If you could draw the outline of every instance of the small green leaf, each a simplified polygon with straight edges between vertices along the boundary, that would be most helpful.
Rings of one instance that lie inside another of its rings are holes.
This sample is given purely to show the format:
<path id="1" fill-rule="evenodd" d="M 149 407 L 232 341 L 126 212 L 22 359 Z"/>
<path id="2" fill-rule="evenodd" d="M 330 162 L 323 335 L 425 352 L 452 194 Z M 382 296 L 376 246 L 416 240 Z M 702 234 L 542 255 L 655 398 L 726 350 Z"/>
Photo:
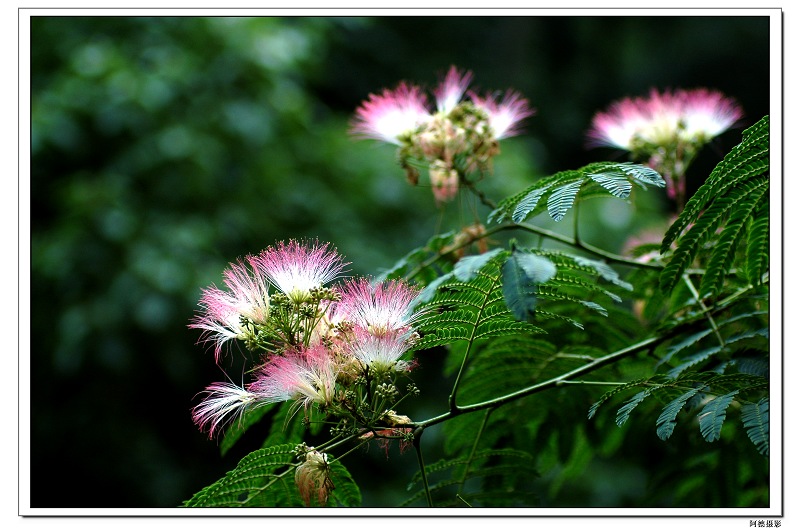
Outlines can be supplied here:
<path id="1" fill-rule="evenodd" d="M 629 197 L 632 189 L 632 184 L 624 173 L 616 170 L 609 170 L 605 172 L 594 174 L 589 174 L 590 178 L 599 184 L 613 195 L 619 198 L 625 199 Z"/>
<path id="2" fill-rule="evenodd" d="M 622 426 L 628 419 L 632 411 L 646 398 L 651 394 L 651 389 L 646 389 L 636 394 L 632 397 L 618 410 L 615 422 L 618 426 Z"/>
<path id="3" fill-rule="evenodd" d="M 512 214 L 512 220 L 518 223 L 523 221 L 536 207 L 541 198 L 548 189 L 548 187 L 544 187 L 532 190 L 528 193 L 525 196 L 517 205 Z"/>
<path id="4" fill-rule="evenodd" d="M 514 251 L 503 266 L 503 295 L 509 309 L 516 319 L 520 321 L 526 321 L 533 317 L 538 301 L 535 290 L 537 286 L 550 280 L 556 273 L 556 266 L 547 258 L 529 253 Z"/>
<path id="5" fill-rule="evenodd" d="M 731 403 L 735 395 L 739 393 L 739 390 L 735 390 L 722 396 L 717 397 L 707 403 L 702 410 L 698 417 L 701 433 L 706 441 L 711 442 L 718 440 L 721 433 L 721 429 L 726 417 L 726 410 Z"/>
<path id="6" fill-rule="evenodd" d="M 334 488 L 330 494 L 328 505 L 332 506 L 334 501 L 343 507 L 357 507 L 361 506 L 362 498 L 360 490 L 350 473 L 341 462 L 337 460 L 330 461 L 330 477 L 333 482 Z"/>
<path id="7" fill-rule="evenodd" d="M 567 212 L 573 205 L 576 197 L 584 181 L 578 180 L 561 186 L 553 190 L 547 201 L 548 212 L 553 219 L 557 222 L 562 220 Z"/>
<path id="8" fill-rule="evenodd" d="M 629 291 L 633 291 L 633 286 L 620 278 L 618 273 L 609 265 L 602 261 L 594 260 L 578 256 L 574 257 L 575 262 L 581 266 L 592 268 L 602 279 L 622 288 Z"/>
<path id="9" fill-rule="evenodd" d="M 660 439 L 666 440 L 671 436 L 676 425 L 676 418 L 681 409 L 685 406 L 686 402 L 697 394 L 701 388 L 695 388 L 683 394 L 666 405 L 656 422 L 657 426 L 657 434 Z"/>
<path id="10" fill-rule="evenodd" d="M 413 304 L 417 306 L 424 303 L 428 303 L 434 296 L 439 286 L 451 279 L 452 279 L 454 274 L 452 272 L 439 277 L 428 284 L 417 296 Z"/>
<path id="11" fill-rule="evenodd" d="M 503 248 L 498 248 L 483 254 L 467 256 L 460 259 L 453 268 L 453 273 L 458 280 L 465 282 L 472 280 L 477 274 L 479 270 L 485 266 L 489 261 L 500 253 L 504 252 Z"/>
<path id="12" fill-rule="evenodd" d="M 755 404 L 743 404 L 741 411 L 741 419 L 749 437 L 761 454 L 769 457 L 769 399 L 765 397 L 761 399 Z"/>

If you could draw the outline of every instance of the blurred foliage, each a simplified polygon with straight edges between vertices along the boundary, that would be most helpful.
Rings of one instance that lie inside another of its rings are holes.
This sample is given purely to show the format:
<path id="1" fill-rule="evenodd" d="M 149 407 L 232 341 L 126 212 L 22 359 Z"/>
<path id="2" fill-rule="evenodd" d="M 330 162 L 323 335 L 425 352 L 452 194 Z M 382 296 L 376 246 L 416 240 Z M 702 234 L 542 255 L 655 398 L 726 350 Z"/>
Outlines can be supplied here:
<path id="1" fill-rule="evenodd" d="M 348 136 L 350 114 L 367 95 L 404 79 L 430 85 L 452 64 L 474 71 L 480 90 L 514 87 L 530 99 L 538 114 L 526 122 L 526 135 L 505 141 L 493 175 L 480 185 L 492 197 L 504 197 L 527 187 L 535 177 L 622 155 L 584 148 L 584 134 L 595 110 L 622 96 L 644 94 L 652 87 L 713 87 L 740 100 L 749 124 L 767 113 L 768 19 L 729 17 L 459 17 L 307 18 L 34 17 L 31 21 L 31 465 L 32 507 L 172 507 L 232 469 L 243 452 L 234 450 L 220 459 L 218 446 L 196 430 L 189 415 L 195 393 L 219 376 L 212 358 L 187 328 L 202 287 L 219 282 L 226 263 L 285 238 L 309 236 L 334 243 L 353 264 L 353 273 L 377 274 L 436 233 L 473 223 L 477 216 L 467 204 L 450 204 L 444 217 L 436 210 L 429 189 L 408 187 L 389 147 Z M 600 437 L 589 423 L 575 434 L 574 447 L 541 436 L 552 451 L 539 456 L 551 472 L 535 482 L 542 488 L 541 505 L 655 505 L 685 502 L 723 506 L 763 500 L 764 494 L 703 493 L 703 497 L 659 494 L 653 465 L 679 448 L 679 433 L 667 443 L 627 427 Z M 664 209 L 664 200 L 643 199 L 635 207 L 599 203 L 581 214 L 593 218 L 584 237 L 611 250 L 619 248 L 632 227 L 645 225 Z M 414 456 L 386 457 L 379 449 L 351 468 L 368 507 L 394 504 L 393 490 L 404 490 L 414 466 Z M 433 413 L 443 360 L 421 360 L 426 404 L 416 404 L 421 416 Z M 691 193 L 740 135 L 734 130 L 695 163 Z M 697 457 L 689 472 L 702 488 L 704 464 L 727 459 L 724 450 Z M 252 430 L 235 445 L 246 451 L 258 446 L 267 434 Z M 236 381 L 238 355 L 232 355 L 229 375 Z M 755 475 L 753 471 L 731 470 L 730 475 Z M 565 391 L 555 390 L 551 399 L 560 401 Z M 372 472 L 362 482 L 358 467 Z M 608 478 L 627 479 L 609 487 Z"/>

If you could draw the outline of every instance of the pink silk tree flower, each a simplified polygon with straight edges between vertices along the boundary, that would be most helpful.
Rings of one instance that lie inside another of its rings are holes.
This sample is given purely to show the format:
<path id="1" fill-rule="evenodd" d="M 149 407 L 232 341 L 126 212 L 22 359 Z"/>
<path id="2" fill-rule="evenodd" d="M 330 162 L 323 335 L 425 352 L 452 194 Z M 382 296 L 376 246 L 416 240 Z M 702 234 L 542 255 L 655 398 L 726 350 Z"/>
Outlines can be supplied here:
<path id="1" fill-rule="evenodd" d="M 282 356 L 275 355 L 263 366 L 258 370 L 256 379 L 247 389 L 264 401 L 275 402 L 294 400 L 298 409 L 302 405 L 307 409 L 313 404 L 327 405 L 331 403 L 335 396 L 335 387 L 338 370 L 324 345 L 316 345 L 305 349 L 288 351 Z"/>
<path id="2" fill-rule="evenodd" d="M 384 89 L 381 94 L 370 94 L 357 110 L 351 131 L 362 136 L 398 145 L 403 143 L 402 139 L 430 120 L 431 115 L 427 108 L 427 98 L 420 87 L 403 82 L 394 90 Z"/>
<path id="3" fill-rule="evenodd" d="M 356 327 L 367 330 L 375 336 L 406 331 L 420 315 L 413 312 L 414 300 L 420 291 L 401 280 L 394 280 L 373 284 L 368 278 L 357 278 L 348 281 L 341 287 L 341 299 L 336 308 L 336 317 L 340 320 L 345 319 Z"/>
<path id="4" fill-rule="evenodd" d="M 272 284 L 296 303 L 301 303 L 309 300 L 311 289 L 320 288 L 337 277 L 343 271 L 347 264 L 334 248 L 329 243 L 309 242 L 299 242 L 291 239 L 288 243 L 281 242 L 268 248 L 253 259 L 252 263 Z"/>
<path id="5" fill-rule="evenodd" d="M 701 88 L 693 90 L 666 91 L 661 93 L 653 89 L 648 97 L 626 98 L 612 103 L 608 110 L 595 114 L 588 136 L 591 145 L 597 146 L 606 145 L 632 151 L 640 149 L 642 143 L 657 146 L 666 146 L 677 140 L 702 144 L 728 129 L 743 116 L 742 110 L 734 100 L 726 97 L 719 92 Z"/>
<path id="6" fill-rule="evenodd" d="M 395 90 L 385 90 L 380 94 L 371 94 L 356 111 L 351 132 L 358 135 L 391 143 L 397 145 L 397 160 L 410 184 L 419 185 L 420 168 L 427 167 L 434 199 L 439 207 L 455 199 L 463 185 L 471 186 L 492 170 L 491 160 L 500 152 L 498 140 L 518 134 L 520 122 L 534 113 L 527 100 L 514 91 L 507 91 L 500 101 L 492 93 L 482 98 L 468 89 L 474 73 L 451 66 L 432 92 L 435 99 L 435 109 L 428 108 L 426 95 L 419 86 L 402 82 Z M 465 93 L 471 98 L 464 100 Z"/>
<path id="7" fill-rule="evenodd" d="M 214 383 L 205 389 L 206 398 L 192 410 L 192 419 L 203 431 L 208 430 L 210 439 L 230 420 L 239 416 L 249 407 L 254 405 L 258 400 L 258 396 L 242 387 L 229 383 Z"/>
<path id="8" fill-rule="evenodd" d="M 204 289 L 199 304 L 203 310 L 188 327 L 202 330 L 201 341 L 214 343 L 215 358 L 218 362 L 224 343 L 230 340 L 247 338 L 252 332 L 243 322 L 243 317 L 255 324 L 266 324 L 270 310 L 269 285 L 267 280 L 255 267 L 251 270 L 241 260 L 236 263 L 231 263 L 223 273 L 224 282 L 228 290 L 223 290 L 214 286 Z M 253 257 L 248 256 L 247 260 L 253 265 Z"/>
<path id="9" fill-rule="evenodd" d="M 723 96 L 720 92 L 701 88 L 701 89 L 658 92 L 654 88 L 648 97 L 625 98 L 611 104 L 608 110 L 595 114 L 588 134 L 589 146 L 608 146 L 620 148 L 630 152 L 634 160 L 643 161 L 665 177 L 667 196 L 674 200 L 678 210 L 682 209 L 685 202 L 687 169 L 703 145 L 732 126 L 743 116 L 742 110 L 734 100 Z"/>

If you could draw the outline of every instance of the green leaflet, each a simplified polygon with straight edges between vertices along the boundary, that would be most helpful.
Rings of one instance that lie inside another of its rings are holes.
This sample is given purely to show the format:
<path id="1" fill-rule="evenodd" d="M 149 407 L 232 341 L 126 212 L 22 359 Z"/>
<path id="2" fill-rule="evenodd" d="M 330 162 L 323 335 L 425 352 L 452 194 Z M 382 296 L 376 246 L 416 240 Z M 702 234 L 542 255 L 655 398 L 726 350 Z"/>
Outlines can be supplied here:
<path id="1" fill-rule="evenodd" d="M 744 271 L 746 280 L 754 285 L 761 284 L 764 273 L 768 270 L 769 260 L 769 202 L 767 198 L 761 205 L 758 211 L 754 216 L 747 237 L 747 245 Z"/>
<path id="2" fill-rule="evenodd" d="M 706 404 L 698 416 L 701 434 L 707 442 L 712 442 L 718 440 L 720 436 L 722 426 L 726 418 L 726 412 L 734 397 L 738 393 L 738 389 L 721 396 L 717 397 Z"/>
<path id="3" fill-rule="evenodd" d="M 528 253 L 519 252 L 514 250 L 503 266 L 503 294 L 505 301 L 514 317 L 520 321 L 529 321 L 533 317 L 537 304 L 536 286 L 543 284 L 552 279 L 556 272 L 556 267 L 548 258 Z"/>
<path id="4" fill-rule="evenodd" d="M 632 190 L 632 182 L 629 181 L 625 173 L 621 171 L 611 170 L 605 173 L 589 174 L 588 176 L 616 197 L 623 199 L 628 198 Z"/>
<path id="5" fill-rule="evenodd" d="M 673 432 L 674 428 L 677 424 L 675 420 L 678 414 L 683 408 L 688 400 L 695 396 L 701 389 L 699 387 L 690 390 L 672 401 L 665 406 L 658 418 L 656 422 L 657 426 L 657 434 L 660 439 L 665 440 L 669 438 Z"/>
<path id="6" fill-rule="evenodd" d="M 487 265 L 489 261 L 503 252 L 503 248 L 498 248 L 483 254 L 467 256 L 460 259 L 453 268 L 453 275 L 460 281 L 467 282 L 475 278 L 478 273 L 483 267 Z"/>
<path id="7" fill-rule="evenodd" d="M 553 190 L 547 200 L 547 205 L 548 213 L 553 220 L 557 222 L 563 219 L 567 211 L 571 208 L 580 189 L 585 181 L 581 180 L 565 184 L 558 187 Z"/>
<path id="8" fill-rule="evenodd" d="M 684 358 L 682 363 L 672 369 L 668 372 L 668 376 L 675 378 L 687 369 L 697 365 L 706 360 L 724 353 L 727 354 L 740 347 L 739 342 L 755 339 L 760 339 L 766 344 L 769 332 L 767 328 L 756 330 L 746 330 L 740 333 L 729 336 L 725 339 L 725 345 L 716 344 L 710 347 L 697 351 L 697 346 L 692 344 L 693 349 L 688 350 L 694 352 L 689 356 Z"/>
<path id="9" fill-rule="evenodd" d="M 632 411 L 648 397 L 652 392 L 653 388 L 648 388 L 632 396 L 618 411 L 615 421 L 618 426 L 622 426 L 628 419 Z"/>
<path id="10" fill-rule="evenodd" d="M 761 399 L 756 403 L 752 403 L 744 404 L 741 409 L 741 417 L 743 424 L 748 436 L 761 454 L 769 456 L 769 399 L 765 397 Z"/>
<path id="11" fill-rule="evenodd" d="M 758 180 L 754 180 L 742 187 L 749 190 L 747 196 L 738 202 L 735 209 L 731 213 L 725 226 L 714 247 L 699 288 L 699 293 L 705 297 L 718 295 L 722 287 L 727 271 L 733 264 L 737 245 L 746 235 L 746 224 L 751 221 L 764 203 L 769 189 L 769 181 L 765 177 Z"/>
<path id="12" fill-rule="evenodd" d="M 596 414 L 600 407 L 613 396 L 621 392 L 641 385 L 649 381 L 647 379 L 639 379 L 641 380 L 634 381 L 618 386 L 602 395 L 599 400 L 592 404 L 588 411 L 587 418 L 592 419 Z"/>

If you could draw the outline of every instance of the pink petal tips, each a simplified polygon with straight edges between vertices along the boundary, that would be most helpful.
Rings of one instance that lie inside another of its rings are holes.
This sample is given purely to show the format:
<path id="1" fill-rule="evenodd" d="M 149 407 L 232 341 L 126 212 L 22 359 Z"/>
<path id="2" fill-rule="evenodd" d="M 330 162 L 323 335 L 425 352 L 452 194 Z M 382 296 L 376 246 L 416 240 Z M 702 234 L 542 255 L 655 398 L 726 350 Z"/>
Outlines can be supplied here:
<path id="1" fill-rule="evenodd" d="M 664 146 L 675 140 L 699 143 L 704 143 L 731 127 L 744 113 L 735 101 L 719 92 L 701 88 L 693 90 L 666 91 L 662 93 L 652 89 L 649 97 L 626 98 L 613 103 L 607 111 L 597 113 L 593 119 L 592 126 L 588 134 L 590 145 L 599 146 L 604 145 L 634 151 L 644 145 Z"/>

